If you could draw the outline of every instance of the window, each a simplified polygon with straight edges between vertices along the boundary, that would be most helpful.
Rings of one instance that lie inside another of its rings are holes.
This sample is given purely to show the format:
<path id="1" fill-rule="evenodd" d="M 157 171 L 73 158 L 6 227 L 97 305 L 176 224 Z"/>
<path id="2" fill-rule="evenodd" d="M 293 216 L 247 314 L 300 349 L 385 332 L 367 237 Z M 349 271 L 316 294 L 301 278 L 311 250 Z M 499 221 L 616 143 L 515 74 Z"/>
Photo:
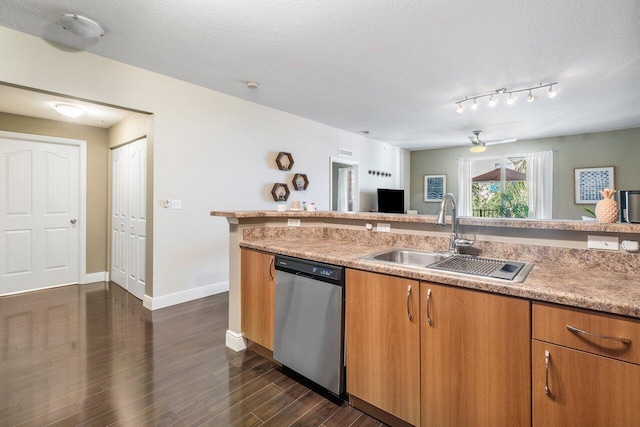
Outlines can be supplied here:
<path id="1" fill-rule="evenodd" d="M 529 217 L 529 209 L 526 173 L 527 159 L 523 156 L 507 156 L 509 157 L 475 160 L 471 164 L 472 215 L 476 217 L 494 217 L 525 218 Z"/>

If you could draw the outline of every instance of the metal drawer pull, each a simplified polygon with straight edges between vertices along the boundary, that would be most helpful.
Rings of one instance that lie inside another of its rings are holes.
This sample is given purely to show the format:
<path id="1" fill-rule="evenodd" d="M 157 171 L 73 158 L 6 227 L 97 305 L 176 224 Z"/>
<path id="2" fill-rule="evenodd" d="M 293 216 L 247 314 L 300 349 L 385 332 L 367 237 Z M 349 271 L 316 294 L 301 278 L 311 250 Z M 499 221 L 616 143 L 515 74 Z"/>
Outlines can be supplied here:
<path id="1" fill-rule="evenodd" d="M 427 317 L 427 321 L 430 326 L 432 326 L 432 322 L 430 310 L 431 290 L 432 289 L 428 289 L 427 294 L 426 305 Z"/>
<path id="2" fill-rule="evenodd" d="M 268 269 L 269 271 L 269 275 L 272 281 L 273 280 L 275 279 L 273 272 L 272 274 L 272 268 L 274 265 L 274 257 L 272 257 L 271 256 L 269 265 Z"/>
<path id="3" fill-rule="evenodd" d="M 412 288 L 410 284 L 408 287 L 406 301 L 408 319 L 412 322 L 413 318 L 410 308 L 410 300 L 411 290 Z"/>
<path id="4" fill-rule="evenodd" d="M 551 391 L 549 387 L 549 378 L 550 358 L 550 352 L 546 350 L 545 351 L 545 386 L 544 390 L 546 395 L 551 395 Z"/>
<path id="5" fill-rule="evenodd" d="M 566 325 L 567 330 L 571 332 L 601 339 L 612 340 L 621 342 L 627 345 L 631 345 L 631 340 L 626 338 L 612 337 L 593 333 L 582 330 L 569 325 Z"/>

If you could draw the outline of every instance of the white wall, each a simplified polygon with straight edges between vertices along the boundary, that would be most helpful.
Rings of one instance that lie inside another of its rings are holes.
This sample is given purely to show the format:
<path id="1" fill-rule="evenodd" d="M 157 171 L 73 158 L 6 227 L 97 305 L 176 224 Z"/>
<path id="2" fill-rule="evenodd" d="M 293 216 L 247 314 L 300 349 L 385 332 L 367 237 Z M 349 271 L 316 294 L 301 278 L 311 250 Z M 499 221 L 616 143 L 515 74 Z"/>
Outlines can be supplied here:
<path id="1" fill-rule="evenodd" d="M 160 297 L 209 285 L 225 283 L 228 279 L 227 223 L 224 219 L 209 217 L 209 210 L 274 209 L 269 190 L 274 182 L 290 182 L 295 172 L 306 173 L 311 183 L 304 193 L 293 191 L 291 198 L 316 203 L 319 209 L 329 208 L 329 157 L 337 155 L 338 146 L 353 150 L 355 160 L 360 162 L 360 189 L 373 192 L 378 187 L 408 187 L 408 151 L 214 91 L 84 52 L 67 52 L 35 37 L 0 27 L 0 80 L 12 83 L 137 109 L 154 113 L 154 277 L 153 298 Z M 290 151 L 296 161 L 291 172 L 277 171 L 274 159 L 278 151 Z M 160 207 L 159 200 L 167 197 L 182 200 L 183 210 L 168 210 Z M 371 177 L 366 173 L 370 169 L 392 172 L 393 176 L 385 181 Z"/>

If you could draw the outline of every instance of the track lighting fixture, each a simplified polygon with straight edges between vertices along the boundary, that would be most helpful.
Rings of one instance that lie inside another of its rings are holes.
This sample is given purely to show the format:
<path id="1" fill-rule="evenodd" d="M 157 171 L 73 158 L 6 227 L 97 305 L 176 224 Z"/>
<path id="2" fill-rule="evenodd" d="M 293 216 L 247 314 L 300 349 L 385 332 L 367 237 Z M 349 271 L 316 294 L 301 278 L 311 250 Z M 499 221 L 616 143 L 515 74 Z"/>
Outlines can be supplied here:
<path id="1" fill-rule="evenodd" d="M 473 101 L 471 105 L 471 110 L 476 110 L 480 107 L 477 101 L 485 97 L 489 99 L 488 105 L 492 107 L 496 105 L 501 95 L 508 95 L 506 102 L 509 105 L 514 104 L 517 98 L 514 94 L 521 92 L 528 92 L 527 101 L 530 102 L 534 101 L 536 98 L 533 92 L 539 89 L 548 88 L 547 95 L 550 98 L 555 97 L 557 93 L 553 88 L 553 86 L 558 84 L 558 82 L 551 83 L 540 83 L 539 85 L 530 87 L 513 89 L 501 88 L 489 93 L 488 93 L 466 97 L 455 102 L 456 106 L 456 112 L 461 114 L 464 110 L 464 103 Z"/>

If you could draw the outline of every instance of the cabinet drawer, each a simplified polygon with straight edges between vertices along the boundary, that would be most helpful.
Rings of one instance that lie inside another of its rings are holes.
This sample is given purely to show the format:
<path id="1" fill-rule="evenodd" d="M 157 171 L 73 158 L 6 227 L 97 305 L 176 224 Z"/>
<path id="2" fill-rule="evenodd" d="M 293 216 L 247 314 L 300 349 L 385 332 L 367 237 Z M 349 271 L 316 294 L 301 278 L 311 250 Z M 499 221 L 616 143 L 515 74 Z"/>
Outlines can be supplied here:
<path id="1" fill-rule="evenodd" d="M 543 304 L 533 303 L 533 338 L 539 340 L 585 351 L 633 363 L 640 364 L 640 321 L 616 316 L 596 313 L 582 310 Z"/>

